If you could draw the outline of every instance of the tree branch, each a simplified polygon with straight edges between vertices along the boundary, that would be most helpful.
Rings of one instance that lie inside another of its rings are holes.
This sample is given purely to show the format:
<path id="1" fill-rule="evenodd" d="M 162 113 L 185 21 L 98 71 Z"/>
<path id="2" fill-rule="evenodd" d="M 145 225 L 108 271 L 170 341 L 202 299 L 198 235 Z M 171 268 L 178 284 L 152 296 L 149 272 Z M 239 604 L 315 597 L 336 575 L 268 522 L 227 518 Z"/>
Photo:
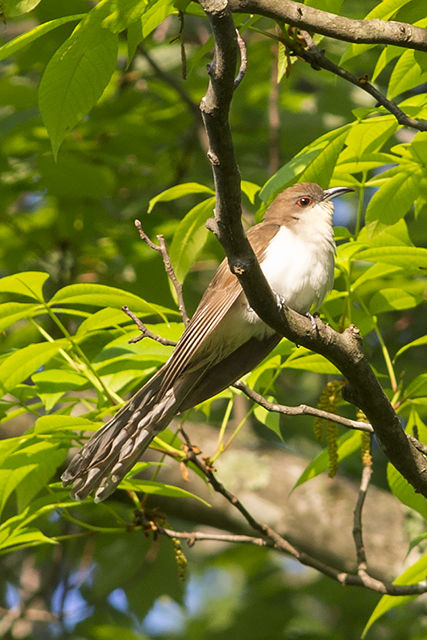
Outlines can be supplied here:
<path id="1" fill-rule="evenodd" d="M 363 539 L 362 516 L 363 507 L 365 502 L 367 492 L 372 474 L 372 466 L 363 466 L 361 481 L 358 496 L 354 511 L 353 530 L 353 536 L 356 550 L 357 560 L 357 570 L 359 575 L 363 577 L 367 575 L 367 561 L 365 547 Z"/>
<path id="2" fill-rule="evenodd" d="M 365 413 L 387 457 L 417 491 L 427 497 L 427 466 L 425 458 L 407 438 L 397 415 L 372 370 L 361 348 L 360 332 L 353 324 L 341 334 L 319 321 L 315 330 L 309 319 L 286 307 L 279 309 L 251 248 L 245 236 L 241 222 L 240 178 L 235 158 L 228 118 L 230 104 L 233 92 L 237 50 L 233 20 L 226 0 L 199 0 L 209 18 L 215 38 L 215 57 L 210 69 L 210 80 L 207 92 L 201 103 L 201 109 L 209 141 L 208 156 L 212 165 L 216 190 L 215 220 L 218 237 L 226 252 L 231 270 L 238 277 L 248 299 L 249 304 L 264 321 L 278 332 L 294 342 L 323 355 L 338 368 L 351 385 L 357 406 Z"/>
<path id="3" fill-rule="evenodd" d="M 397 585 L 384 582 L 372 577 L 365 571 L 361 571 L 357 575 L 340 571 L 320 561 L 308 554 L 299 550 L 292 544 L 268 525 L 260 522 L 254 517 L 238 498 L 229 491 L 217 478 L 207 459 L 201 461 L 182 427 L 181 432 L 186 443 L 187 457 L 204 475 L 214 490 L 222 495 L 234 508 L 238 510 L 252 528 L 260 533 L 267 542 L 263 545 L 259 539 L 245 536 L 243 541 L 262 546 L 268 546 L 293 557 L 303 564 L 311 567 L 342 584 L 350 586 L 361 586 L 382 594 L 395 595 L 415 595 L 427 592 L 427 581 L 423 581 L 409 585 Z M 186 533 L 183 537 L 193 540 L 195 535 Z M 240 542 L 229 538 L 230 542 Z M 357 513 L 361 513 L 361 507 Z"/>
<path id="4" fill-rule="evenodd" d="M 308 48 L 298 47 L 295 53 L 313 66 L 318 69 L 322 68 L 355 85 L 376 99 L 378 103 L 394 115 L 399 124 L 416 129 L 420 131 L 427 131 L 427 120 L 418 119 L 414 119 L 405 114 L 393 101 L 389 100 L 373 85 L 364 77 L 359 78 L 333 62 L 325 56 L 323 52 L 318 49 L 311 36 L 307 31 L 301 31 L 301 34 Z"/>
<path id="5" fill-rule="evenodd" d="M 160 253 L 162 257 L 165 269 L 168 276 L 171 281 L 176 293 L 178 301 L 178 307 L 183 321 L 186 326 L 189 322 L 189 318 L 187 313 L 183 296 L 182 287 L 181 283 L 178 280 L 172 266 L 163 235 L 158 235 L 157 238 L 159 242 L 159 245 L 155 244 L 145 233 L 142 228 L 141 222 L 139 220 L 135 220 L 135 225 L 139 233 L 141 239 L 152 249 Z"/>
<path id="6" fill-rule="evenodd" d="M 288 406 L 270 402 L 240 381 L 232 385 L 238 389 L 255 402 L 269 411 L 279 413 L 290 416 L 301 415 L 309 415 L 332 421 L 351 429 L 358 430 L 370 433 L 373 433 L 373 429 L 370 424 L 353 420 L 313 407 L 303 404 L 296 406 Z"/>
<path id="7" fill-rule="evenodd" d="M 348 42 L 360 44 L 389 44 L 422 51 L 427 51 L 427 29 L 396 21 L 386 21 L 378 19 L 362 20 L 345 17 L 318 9 L 290 0 L 230 0 L 229 5 L 233 12 L 247 13 L 261 15 L 280 21 L 292 26 Z M 200 5 L 206 4 L 200 0 Z"/>
<path id="8" fill-rule="evenodd" d="M 127 305 L 122 305 L 122 311 L 130 317 L 137 326 L 142 333 L 138 336 L 133 338 L 128 341 L 130 343 L 134 343 L 138 342 L 144 338 L 147 337 L 162 344 L 166 346 L 176 346 L 176 342 L 171 340 L 166 339 L 159 335 L 154 333 L 146 327 L 146 325 L 131 311 Z"/>

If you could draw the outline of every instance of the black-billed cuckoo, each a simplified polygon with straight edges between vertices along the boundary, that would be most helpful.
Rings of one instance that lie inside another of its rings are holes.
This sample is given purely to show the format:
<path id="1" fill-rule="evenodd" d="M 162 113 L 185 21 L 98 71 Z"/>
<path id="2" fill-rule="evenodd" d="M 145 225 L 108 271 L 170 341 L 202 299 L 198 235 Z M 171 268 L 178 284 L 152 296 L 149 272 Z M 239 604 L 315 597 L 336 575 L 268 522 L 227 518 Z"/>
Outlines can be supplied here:
<path id="1" fill-rule="evenodd" d="M 95 500 L 102 501 L 113 492 L 120 481 L 139 459 L 154 437 L 166 427 L 175 415 L 217 394 L 256 366 L 278 343 L 282 337 L 261 320 L 250 307 L 237 277 L 230 272 L 228 264 L 224 259 L 208 286 L 192 318 L 167 362 L 127 403 L 112 419 L 103 426 L 75 456 L 62 476 L 64 486 L 73 484 L 73 498 L 82 499 L 96 489 Z M 333 209 L 332 199 L 353 190 L 346 187 L 337 187 L 324 190 L 315 183 L 301 183 L 289 187 L 277 196 L 267 210 L 263 222 L 248 229 L 247 236 L 271 289 L 291 308 L 302 314 L 319 307 L 333 283 L 335 247 L 332 223 Z"/>

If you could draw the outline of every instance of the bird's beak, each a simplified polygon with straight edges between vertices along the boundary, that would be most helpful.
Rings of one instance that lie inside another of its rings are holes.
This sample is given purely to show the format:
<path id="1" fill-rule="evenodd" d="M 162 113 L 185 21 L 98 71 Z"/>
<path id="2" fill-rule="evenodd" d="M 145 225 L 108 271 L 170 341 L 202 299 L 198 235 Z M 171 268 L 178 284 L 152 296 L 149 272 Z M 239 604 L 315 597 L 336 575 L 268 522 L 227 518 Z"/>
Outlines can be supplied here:
<path id="1" fill-rule="evenodd" d="M 346 193 L 353 192 L 354 190 L 353 188 L 345 187 L 335 187 L 328 189 L 324 190 L 323 200 L 331 200 L 336 197 L 340 196 Z"/>

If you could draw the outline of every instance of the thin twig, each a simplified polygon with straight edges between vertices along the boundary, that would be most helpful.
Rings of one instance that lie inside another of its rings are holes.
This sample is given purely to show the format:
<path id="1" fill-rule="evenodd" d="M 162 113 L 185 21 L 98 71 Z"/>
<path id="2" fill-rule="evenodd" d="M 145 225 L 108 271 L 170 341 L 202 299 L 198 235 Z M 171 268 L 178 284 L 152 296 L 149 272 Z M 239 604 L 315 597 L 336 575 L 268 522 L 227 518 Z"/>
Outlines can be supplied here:
<path id="1" fill-rule="evenodd" d="M 122 306 L 122 311 L 131 318 L 141 332 L 140 335 L 130 339 L 128 343 L 134 343 L 138 342 L 144 338 L 147 337 L 156 341 L 166 346 L 176 346 L 176 341 L 169 340 L 157 334 L 155 334 L 147 328 L 145 324 L 131 311 L 127 305 Z"/>
<path id="2" fill-rule="evenodd" d="M 262 538 L 258 538 L 253 536 L 228 534 L 220 534 L 196 532 L 182 532 L 162 527 L 155 523 L 155 530 L 161 534 L 166 535 L 167 537 L 187 540 L 188 546 L 193 546 L 196 541 L 215 541 L 233 543 L 237 543 L 250 544 L 262 547 L 273 547 L 273 544 L 268 540 Z"/>
<path id="3" fill-rule="evenodd" d="M 357 569 L 358 575 L 363 576 L 367 575 L 367 561 L 365 548 L 363 539 L 362 518 L 362 513 L 364 504 L 372 473 L 372 467 L 367 465 L 363 466 L 360 486 L 356 503 L 353 515 L 353 537 L 355 545 L 357 558 Z"/>
<path id="4" fill-rule="evenodd" d="M 288 406 L 270 402 L 240 381 L 232 385 L 243 393 L 255 402 L 269 411 L 291 416 L 300 415 L 310 415 L 332 421 L 351 429 L 358 430 L 370 433 L 373 433 L 373 427 L 368 423 L 355 421 L 320 409 L 303 404 L 296 406 Z"/>
<path id="5" fill-rule="evenodd" d="M 343 585 L 364 587 L 381 594 L 396 595 L 415 595 L 427 592 L 427 581 L 423 581 L 409 585 L 397 585 L 375 579 L 366 572 L 356 574 L 340 571 L 299 550 L 287 540 L 268 525 L 257 521 L 238 498 L 229 491 L 217 478 L 208 460 L 199 460 L 197 448 L 193 447 L 185 431 L 181 428 L 181 432 L 186 444 L 187 454 L 187 460 L 191 461 L 205 476 L 214 490 L 222 495 L 233 507 L 237 509 L 251 527 L 262 535 L 266 542 L 263 546 L 271 547 L 281 552 L 292 556 L 302 564 L 313 568 Z M 251 542 L 260 546 L 260 542 Z"/>
<path id="6" fill-rule="evenodd" d="M 369 94 L 381 105 L 395 117 L 399 124 L 422 131 L 427 131 L 427 120 L 411 118 L 407 115 L 392 101 L 388 99 L 373 85 L 368 80 L 366 76 L 358 77 L 339 66 L 326 57 L 323 52 L 315 44 L 310 34 L 306 31 L 301 31 L 300 33 L 304 40 L 307 48 L 299 47 L 295 53 L 311 64 L 316 69 L 322 68 L 336 75 L 353 84 Z"/>
<path id="7" fill-rule="evenodd" d="M 246 73 L 247 67 L 247 51 L 245 42 L 237 28 L 236 31 L 236 37 L 240 52 L 240 68 L 237 76 L 234 81 L 234 89 L 235 91 L 243 79 Z"/>
<path id="8" fill-rule="evenodd" d="M 178 308 L 183 321 L 186 326 L 189 322 L 189 318 L 186 309 L 184 301 L 181 283 L 178 280 L 172 266 L 163 235 L 157 235 L 158 245 L 151 241 L 151 240 L 143 230 L 140 220 L 135 220 L 135 225 L 139 233 L 141 239 L 152 249 L 160 253 L 162 257 L 165 269 L 168 276 L 171 281 L 176 293 L 178 301 Z"/>

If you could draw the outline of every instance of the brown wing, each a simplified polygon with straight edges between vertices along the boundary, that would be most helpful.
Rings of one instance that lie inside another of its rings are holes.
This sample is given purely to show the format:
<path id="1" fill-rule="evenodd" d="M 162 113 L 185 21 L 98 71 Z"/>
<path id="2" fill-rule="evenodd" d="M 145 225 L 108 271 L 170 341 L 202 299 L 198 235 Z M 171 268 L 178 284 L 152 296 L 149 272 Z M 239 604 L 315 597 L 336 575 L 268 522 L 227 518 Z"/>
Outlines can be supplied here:
<path id="1" fill-rule="evenodd" d="M 166 365 L 167 371 L 164 376 L 160 393 L 170 386 L 186 369 L 196 362 L 206 340 L 219 324 L 235 301 L 242 292 L 241 286 L 236 276 L 230 272 L 226 258 L 220 265 L 205 292 L 189 324 L 185 330 Z M 278 231 L 280 226 L 274 223 L 261 223 L 248 229 L 247 236 L 258 260 L 262 261 L 266 246 Z"/>

